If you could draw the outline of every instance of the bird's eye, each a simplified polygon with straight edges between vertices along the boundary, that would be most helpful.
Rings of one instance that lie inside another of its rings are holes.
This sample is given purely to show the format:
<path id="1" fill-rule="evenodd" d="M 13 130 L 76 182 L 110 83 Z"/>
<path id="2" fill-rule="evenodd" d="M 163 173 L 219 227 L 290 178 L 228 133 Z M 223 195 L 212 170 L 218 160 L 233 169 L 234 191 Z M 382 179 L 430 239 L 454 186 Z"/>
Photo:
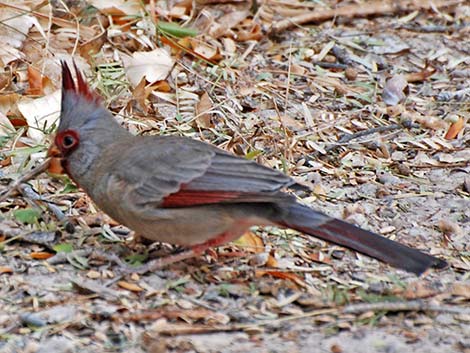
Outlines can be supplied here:
<path id="1" fill-rule="evenodd" d="M 76 144 L 76 142 L 77 142 L 75 137 L 71 135 L 65 135 L 63 138 L 62 143 L 63 147 L 68 148 L 70 148 Z"/>

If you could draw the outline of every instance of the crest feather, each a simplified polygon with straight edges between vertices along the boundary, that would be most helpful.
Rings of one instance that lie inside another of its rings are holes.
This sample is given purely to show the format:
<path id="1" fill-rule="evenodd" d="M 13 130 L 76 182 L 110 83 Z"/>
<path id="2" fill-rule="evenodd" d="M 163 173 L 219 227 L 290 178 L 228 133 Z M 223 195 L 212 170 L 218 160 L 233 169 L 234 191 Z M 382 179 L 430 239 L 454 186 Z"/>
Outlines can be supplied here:
<path id="1" fill-rule="evenodd" d="M 62 84 L 63 94 L 67 91 L 72 91 L 90 101 L 95 102 L 100 102 L 102 99 L 97 93 L 91 90 L 81 73 L 74 62 L 73 64 L 76 75 L 77 80 L 77 84 L 75 84 L 71 71 L 68 65 L 65 61 L 61 61 L 62 71 Z"/>

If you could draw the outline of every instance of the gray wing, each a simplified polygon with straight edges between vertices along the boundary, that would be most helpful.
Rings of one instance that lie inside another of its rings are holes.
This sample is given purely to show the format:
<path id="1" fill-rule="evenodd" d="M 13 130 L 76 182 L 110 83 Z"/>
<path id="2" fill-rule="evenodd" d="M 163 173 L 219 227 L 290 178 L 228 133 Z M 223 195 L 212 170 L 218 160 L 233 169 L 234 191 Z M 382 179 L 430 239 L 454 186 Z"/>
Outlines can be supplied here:
<path id="1" fill-rule="evenodd" d="M 120 164 L 114 168 L 113 177 L 127 187 L 132 199 L 140 205 L 158 204 L 171 195 L 180 194 L 203 195 L 210 193 L 228 196 L 223 198 L 198 197 L 196 204 L 202 204 L 218 202 L 271 202 L 292 197 L 287 194 L 281 193 L 280 190 L 295 183 L 290 177 L 252 161 L 232 155 L 211 145 L 191 139 L 179 137 L 153 137 L 149 136 L 135 144 L 131 143 L 121 155 Z M 191 202 L 189 197 L 186 202 Z"/>

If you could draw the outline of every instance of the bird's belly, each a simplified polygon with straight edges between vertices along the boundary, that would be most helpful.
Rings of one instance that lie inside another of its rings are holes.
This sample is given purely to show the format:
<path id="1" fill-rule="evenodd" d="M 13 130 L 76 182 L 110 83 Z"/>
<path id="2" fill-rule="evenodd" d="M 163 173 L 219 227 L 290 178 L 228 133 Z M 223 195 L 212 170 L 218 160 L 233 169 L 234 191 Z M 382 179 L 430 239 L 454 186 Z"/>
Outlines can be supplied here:
<path id="1" fill-rule="evenodd" d="M 173 209 L 157 209 L 152 212 L 152 217 L 141 217 L 137 215 L 123 219 L 115 218 L 120 222 L 132 229 L 139 235 L 153 241 L 164 242 L 177 245 L 190 246 L 200 244 L 212 239 L 221 234 L 228 232 L 233 232 L 233 239 L 238 238 L 249 227 L 255 223 L 249 222 L 241 228 L 238 223 L 236 217 L 225 210 L 211 207 L 191 207 L 193 208 Z"/>

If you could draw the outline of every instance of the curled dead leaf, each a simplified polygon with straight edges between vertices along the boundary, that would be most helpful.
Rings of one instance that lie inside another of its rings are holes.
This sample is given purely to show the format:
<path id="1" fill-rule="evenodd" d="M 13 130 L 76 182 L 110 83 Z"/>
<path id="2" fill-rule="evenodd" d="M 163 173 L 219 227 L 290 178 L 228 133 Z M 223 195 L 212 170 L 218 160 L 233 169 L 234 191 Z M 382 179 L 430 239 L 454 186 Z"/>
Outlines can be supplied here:
<path id="1" fill-rule="evenodd" d="M 450 291 L 452 295 L 456 296 L 460 296 L 465 298 L 470 299 L 470 283 L 456 283 L 454 284 L 453 284 Z"/>
<path id="2" fill-rule="evenodd" d="M 43 260 L 51 258 L 54 254 L 47 252 L 32 252 L 30 255 L 31 258 L 34 259 L 39 260 Z"/>
<path id="3" fill-rule="evenodd" d="M 249 29 L 239 31 L 237 35 L 236 35 L 234 39 L 240 42 L 248 41 L 253 40 L 258 41 L 262 39 L 263 35 L 260 24 L 256 23 L 253 23 Z"/>
<path id="4" fill-rule="evenodd" d="M 0 274 L 13 273 L 13 269 L 10 267 L 4 266 L 0 266 Z"/>
<path id="5" fill-rule="evenodd" d="M 389 115 L 391 117 L 395 117 L 400 115 L 405 111 L 405 107 L 401 104 L 396 104 L 398 105 L 388 106 L 386 109 L 387 115 Z"/>
<path id="6" fill-rule="evenodd" d="M 423 280 L 417 280 L 417 281 L 410 283 L 405 290 L 403 294 L 406 299 L 412 299 L 425 298 L 433 296 L 438 294 L 442 292 L 442 289 L 435 284 L 431 282 Z"/>
<path id="7" fill-rule="evenodd" d="M 26 120 L 29 127 L 27 133 L 30 138 L 39 143 L 44 139 L 45 134 L 44 132 L 50 128 L 54 124 L 58 123 L 60 112 L 61 91 L 57 89 L 54 93 L 35 99 L 27 97 L 22 97 L 17 104 L 19 110 Z"/>
<path id="8" fill-rule="evenodd" d="M 259 253 L 264 251 L 264 245 L 262 239 L 258 236 L 252 232 L 246 232 L 243 236 L 237 239 L 234 243 L 239 246 L 244 248 L 244 250 L 256 253 Z"/>
<path id="9" fill-rule="evenodd" d="M 277 278 L 286 279 L 291 281 L 302 287 L 306 287 L 306 284 L 302 278 L 295 274 L 294 273 L 277 271 L 267 270 L 257 270 L 255 273 L 256 277 L 261 277 L 265 275 L 269 275 Z"/>
<path id="10" fill-rule="evenodd" d="M 388 105 L 392 106 L 396 105 L 402 101 L 406 98 L 404 91 L 407 87 L 408 83 L 404 75 L 396 75 L 389 79 L 385 84 L 382 96 L 383 101 Z"/>
<path id="11" fill-rule="evenodd" d="M 0 137 L 5 136 L 6 136 L 15 132 L 15 129 L 13 125 L 9 119 L 1 112 L 0 113 Z"/>
<path id="12" fill-rule="evenodd" d="M 316 253 L 311 253 L 309 254 L 309 258 L 315 262 L 319 263 L 330 264 L 331 264 L 332 261 L 330 257 L 327 256 L 321 252 L 314 252 Z"/>
<path id="13" fill-rule="evenodd" d="M 211 46 L 208 44 L 196 39 L 192 38 L 190 40 L 192 49 L 194 53 L 203 58 L 207 60 L 212 62 L 220 60 L 222 57 L 219 52 L 218 48 Z"/>
<path id="14" fill-rule="evenodd" d="M 120 287 L 133 292 L 140 292 L 144 290 L 143 288 L 133 283 L 132 283 L 125 281 L 118 281 L 117 283 Z"/>
<path id="15" fill-rule="evenodd" d="M 458 135 L 463 129 L 465 125 L 465 121 L 463 117 L 459 117 L 455 122 L 451 124 L 444 138 L 448 140 L 450 140 L 455 139 Z"/>
<path id="16" fill-rule="evenodd" d="M 462 228 L 456 223 L 451 221 L 447 219 L 441 219 L 438 224 L 439 229 L 445 234 L 448 235 L 454 235 L 458 236 L 462 234 L 463 234 Z"/>
<path id="17" fill-rule="evenodd" d="M 420 82 L 425 80 L 429 77 L 433 75 L 436 71 L 437 70 L 433 67 L 428 67 L 423 70 L 419 72 L 412 73 L 405 75 L 405 77 L 408 83 L 416 82 Z"/>
<path id="18" fill-rule="evenodd" d="M 209 112 L 212 108 L 212 102 L 207 92 L 204 92 L 201 97 L 196 107 L 196 111 L 197 115 L 196 120 L 197 125 L 202 128 L 209 128 L 213 126 L 213 125 L 211 121 L 211 115 Z"/>
<path id="19" fill-rule="evenodd" d="M 149 83 L 153 83 L 157 81 L 163 80 L 168 76 L 174 65 L 174 60 L 165 49 L 159 48 L 149 52 L 135 52 L 130 56 L 123 56 L 123 60 L 127 76 L 131 84 L 136 87 L 144 77 Z"/>

